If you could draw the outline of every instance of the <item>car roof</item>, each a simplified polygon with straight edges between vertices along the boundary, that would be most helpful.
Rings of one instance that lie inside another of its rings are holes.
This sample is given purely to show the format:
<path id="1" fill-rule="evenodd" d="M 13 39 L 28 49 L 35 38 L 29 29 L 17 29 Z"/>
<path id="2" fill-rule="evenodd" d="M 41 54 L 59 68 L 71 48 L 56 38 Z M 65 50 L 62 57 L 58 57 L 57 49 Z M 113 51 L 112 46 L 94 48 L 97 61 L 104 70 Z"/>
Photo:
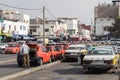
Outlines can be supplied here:
<path id="1" fill-rule="evenodd" d="M 68 47 L 87 47 L 83 44 L 72 44 Z"/>
<path id="2" fill-rule="evenodd" d="M 102 45 L 104 46 L 99 46 L 93 47 L 97 49 L 99 48 L 104 49 L 108 49 L 117 50 L 117 47 L 116 46 L 108 45 Z"/>

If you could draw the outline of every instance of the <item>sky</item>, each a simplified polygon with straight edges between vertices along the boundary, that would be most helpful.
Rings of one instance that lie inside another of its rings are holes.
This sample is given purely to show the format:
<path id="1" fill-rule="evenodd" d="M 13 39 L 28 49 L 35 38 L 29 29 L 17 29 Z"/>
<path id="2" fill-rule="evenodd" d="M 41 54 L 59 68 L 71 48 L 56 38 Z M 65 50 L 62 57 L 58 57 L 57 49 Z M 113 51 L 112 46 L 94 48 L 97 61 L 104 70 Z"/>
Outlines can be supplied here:
<path id="1" fill-rule="evenodd" d="M 98 5 L 100 2 L 100 4 L 103 3 L 111 3 L 112 0 L 0 0 L 0 4 L 1 3 L 12 6 L 17 7 L 23 8 L 27 8 L 34 9 L 39 8 L 42 10 L 26 10 L 11 8 L 6 6 L 0 5 L 0 8 L 3 9 L 8 9 L 17 10 L 21 12 L 22 13 L 30 15 L 31 18 L 36 18 L 36 16 L 38 16 L 42 17 L 43 13 L 42 14 L 43 6 L 44 5 L 48 11 L 45 11 L 45 17 L 48 19 L 54 19 L 60 17 L 74 17 L 76 18 L 81 22 L 79 23 L 91 25 L 91 23 L 94 19 L 94 7 Z M 47 12 L 49 11 L 52 15 L 51 15 Z"/>

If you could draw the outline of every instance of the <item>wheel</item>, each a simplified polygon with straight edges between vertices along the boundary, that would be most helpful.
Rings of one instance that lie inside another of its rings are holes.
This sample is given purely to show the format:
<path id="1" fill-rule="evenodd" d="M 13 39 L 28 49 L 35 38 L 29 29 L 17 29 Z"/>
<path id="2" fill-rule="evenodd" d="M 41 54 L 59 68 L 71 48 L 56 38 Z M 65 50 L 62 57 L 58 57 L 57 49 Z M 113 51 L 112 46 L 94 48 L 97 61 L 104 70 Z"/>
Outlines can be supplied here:
<path id="1" fill-rule="evenodd" d="M 23 61 L 21 60 L 23 60 L 21 55 L 17 55 L 17 57 L 18 67 L 22 67 L 23 63 Z"/>
<path id="2" fill-rule="evenodd" d="M 120 68 L 120 59 L 119 57 L 118 64 L 118 68 Z"/>
<path id="3" fill-rule="evenodd" d="M 117 68 L 118 67 L 114 66 L 112 72 L 112 73 L 116 73 Z"/>
<path id="4" fill-rule="evenodd" d="M 18 62 L 18 67 L 22 67 L 22 62 Z"/>
<path id="5" fill-rule="evenodd" d="M 60 55 L 60 60 L 62 60 L 63 59 L 62 52 Z"/>
<path id="6" fill-rule="evenodd" d="M 53 62 L 52 61 L 52 57 L 50 57 L 49 63 Z"/>
<path id="7" fill-rule="evenodd" d="M 38 66 L 39 66 L 43 65 L 43 61 L 42 58 L 38 58 L 37 62 Z"/>
<path id="8" fill-rule="evenodd" d="M 84 73 L 88 73 L 89 71 L 88 67 L 84 66 L 83 67 Z"/>

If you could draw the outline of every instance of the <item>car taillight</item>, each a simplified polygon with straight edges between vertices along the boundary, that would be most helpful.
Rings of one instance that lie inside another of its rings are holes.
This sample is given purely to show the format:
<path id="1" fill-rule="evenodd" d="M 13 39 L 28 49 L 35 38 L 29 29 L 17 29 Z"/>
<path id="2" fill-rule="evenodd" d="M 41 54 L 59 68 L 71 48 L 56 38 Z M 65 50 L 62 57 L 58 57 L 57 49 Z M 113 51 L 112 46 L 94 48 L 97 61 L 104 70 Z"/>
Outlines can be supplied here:
<path id="1" fill-rule="evenodd" d="M 113 62 L 113 60 L 105 60 L 104 63 L 108 64 L 112 64 Z"/>
<path id="2" fill-rule="evenodd" d="M 93 62 L 89 60 L 88 60 L 84 60 L 83 63 L 85 64 L 89 64 Z"/>

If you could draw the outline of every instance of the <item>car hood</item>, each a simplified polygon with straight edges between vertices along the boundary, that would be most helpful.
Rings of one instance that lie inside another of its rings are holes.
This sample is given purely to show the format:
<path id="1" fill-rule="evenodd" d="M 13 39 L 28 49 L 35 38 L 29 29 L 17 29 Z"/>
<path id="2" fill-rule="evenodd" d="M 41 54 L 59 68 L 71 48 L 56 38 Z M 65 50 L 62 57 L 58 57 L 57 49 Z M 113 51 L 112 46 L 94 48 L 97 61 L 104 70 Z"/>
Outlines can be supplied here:
<path id="1" fill-rule="evenodd" d="M 84 58 L 84 60 L 111 60 L 116 56 L 114 55 L 86 55 Z"/>

